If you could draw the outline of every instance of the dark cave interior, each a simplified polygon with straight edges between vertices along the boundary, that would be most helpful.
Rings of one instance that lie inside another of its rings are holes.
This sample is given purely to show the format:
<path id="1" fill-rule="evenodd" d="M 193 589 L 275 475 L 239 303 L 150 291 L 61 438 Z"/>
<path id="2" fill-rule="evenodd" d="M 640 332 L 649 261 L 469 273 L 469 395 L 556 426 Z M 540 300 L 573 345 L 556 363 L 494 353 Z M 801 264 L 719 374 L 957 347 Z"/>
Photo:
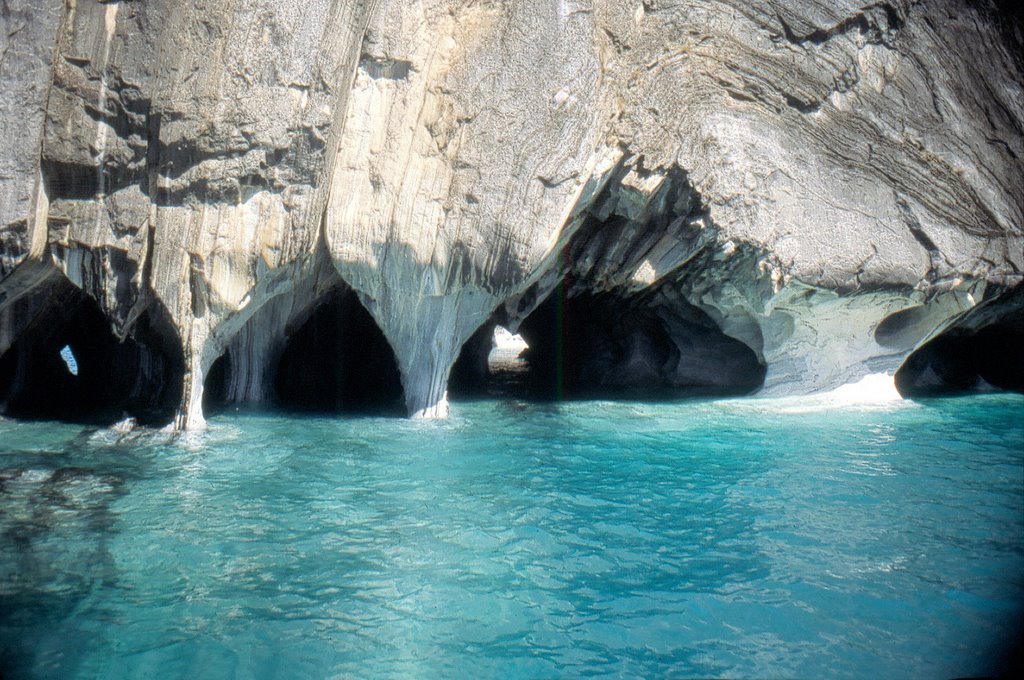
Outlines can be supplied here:
<path id="1" fill-rule="evenodd" d="M 182 350 L 169 319 L 155 303 L 136 321 L 130 337 L 120 340 L 114 335 L 99 305 L 88 295 L 67 281 L 57 283 L 37 316 L 0 359 L 0 401 L 4 414 L 14 417 L 109 425 L 129 415 L 145 425 L 160 426 L 172 421 L 181 399 L 184 365 Z M 62 349 L 69 361 L 62 357 Z"/>
<path id="2" fill-rule="evenodd" d="M 895 375 L 895 385 L 904 398 L 940 396 L 1000 390 L 1024 392 L 1024 284 L 987 300 L 966 314 L 962 318 L 915 350 L 904 362 Z"/>
<path id="3" fill-rule="evenodd" d="M 705 313 L 690 305 L 675 300 L 672 305 L 664 304 L 656 295 L 627 300 L 613 293 L 586 293 L 568 296 L 564 282 L 520 324 L 518 331 L 528 346 L 520 366 L 488 366 L 486 359 L 494 324 L 488 324 L 467 342 L 452 372 L 452 393 L 456 398 L 476 395 L 507 396 L 544 401 L 582 399 L 674 399 L 747 394 L 762 386 L 766 369 L 752 349 L 723 333 Z"/>
<path id="4" fill-rule="evenodd" d="M 275 367 L 268 373 L 270 405 L 286 411 L 314 413 L 341 413 L 387 415 L 404 415 L 403 392 L 395 355 L 379 327 L 351 289 L 339 286 L 330 290 L 296 323 L 286 331 L 280 350 L 267 358 Z M 230 392 L 232 358 L 230 349 L 216 361 L 207 376 L 204 393 L 204 411 L 208 414 L 218 412 L 234 402 Z"/>
<path id="5" fill-rule="evenodd" d="M 1019 318 L 984 326 L 978 330 L 953 329 L 936 337 L 911 354 L 896 374 L 896 386 L 903 397 L 921 397 L 951 395 L 974 392 L 1004 390 L 1024 393 L 1024 319 Z"/>
<path id="6" fill-rule="evenodd" d="M 501 320 L 496 316 L 466 343 L 451 373 L 450 391 L 452 398 L 505 397 L 541 401 L 584 399 L 629 399 L 662 400 L 749 394 L 762 386 L 766 369 L 752 348 L 726 334 L 701 310 L 656 292 L 630 297 L 614 293 L 568 292 L 571 283 L 563 282 L 519 324 L 518 331 L 528 346 L 519 360 L 493 362 L 494 330 Z M 68 281 L 55 284 L 36 316 L 0 360 L 0 409 L 7 416 L 106 425 L 130 415 L 142 424 L 158 426 L 171 422 L 180 403 L 185 368 L 181 345 L 166 312 L 154 302 L 135 323 L 128 338 L 118 339 L 95 300 Z M 375 321 L 351 289 L 339 285 L 326 293 L 285 331 L 265 378 L 269 405 L 291 412 L 403 415 L 402 386 L 395 356 Z M 926 397 L 995 390 L 1024 391 L 1024 287 L 991 299 L 914 351 L 896 374 L 896 385 L 903 397 Z M 234 403 L 231 393 L 232 353 L 230 349 L 213 366 L 206 379 L 204 410 L 211 415 Z M 922 312 L 914 307 L 879 326 L 879 342 L 896 348 L 905 344 L 905 328 L 919 326 Z M 76 364 L 76 375 L 61 355 L 65 346 Z"/>

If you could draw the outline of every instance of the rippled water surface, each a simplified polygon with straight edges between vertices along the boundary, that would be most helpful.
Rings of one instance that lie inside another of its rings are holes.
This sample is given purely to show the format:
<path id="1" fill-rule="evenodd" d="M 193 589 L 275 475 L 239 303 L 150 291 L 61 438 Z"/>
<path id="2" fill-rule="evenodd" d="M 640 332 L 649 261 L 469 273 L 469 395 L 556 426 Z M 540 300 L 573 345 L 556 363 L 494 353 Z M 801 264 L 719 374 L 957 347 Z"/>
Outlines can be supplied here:
<path id="1" fill-rule="evenodd" d="M 1024 396 L 991 396 L 920 404 L 838 406 L 813 400 L 696 402 L 676 404 L 588 403 L 545 405 L 490 401 L 455 404 L 453 419 L 436 424 L 384 418 L 309 419 L 239 414 L 215 418 L 205 435 L 120 435 L 57 424 L 0 422 L 0 675 L 6 678 L 620 677 L 950 677 L 991 673 L 1020 625 L 1024 587 Z"/>

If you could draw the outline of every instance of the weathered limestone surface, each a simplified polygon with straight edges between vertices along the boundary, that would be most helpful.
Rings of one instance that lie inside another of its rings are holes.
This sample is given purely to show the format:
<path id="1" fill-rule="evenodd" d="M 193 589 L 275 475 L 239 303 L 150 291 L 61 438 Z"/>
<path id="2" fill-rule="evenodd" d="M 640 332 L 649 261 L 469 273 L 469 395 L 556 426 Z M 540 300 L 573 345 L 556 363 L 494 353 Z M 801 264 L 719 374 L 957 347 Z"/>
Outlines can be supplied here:
<path id="1" fill-rule="evenodd" d="M 50 88 L 53 45 L 61 14 L 60 2 L 41 3 L 30 0 L 12 0 L 4 3 L 0 19 L 0 79 L 3 84 L 3 95 L 0 99 L 0 137 L 3 141 L 0 151 L 0 278 L 7 276 L 32 253 L 39 255 L 45 247 L 45 224 L 37 231 L 37 205 L 46 200 L 39 185 L 39 159 L 44 117 Z"/>
<path id="2" fill-rule="evenodd" d="M 133 338 L 155 353 L 173 344 L 184 359 L 178 427 L 200 426 L 203 382 L 223 352 L 232 356 L 231 398 L 272 401 L 273 363 L 299 321 L 330 288 L 352 287 L 394 349 L 410 415 L 444 416 L 449 373 L 461 349 L 479 328 L 499 321 L 515 329 L 562 283 L 571 298 L 618 301 L 626 318 L 661 319 L 672 358 L 738 356 L 696 345 L 694 326 L 670 320 L 698 315 L 757 356 L 769 394 L 820 391 L 877 371 L 891 372 L 942 322 L 1021 282 L 1024 265 L 1024 42 L 1016 14 L 989 1 L 864 2 L 637 0 L 283 0 L 170 0 L 161 3 L 36 0 L 7 0 L 0 25 L 0 355 L 49 310 L 50 292 L 66 278 L 98 303 L 116 338 Z M 707 359 L 699 371 L 654 370 L 649 356 L 632 363 L 662 376 L 737 371 Z M 907 308 L 914 323 L 886 322 Z M 631 330 L 633 347 L 648 346 Z"/>
<path id="3" fill-rule="evenodd" d="M 184 396 L 178 419 L 180 426 L 200 425 L 203 376 L 250 314 L 267 301 L 303 285 L 302 278 L 311 275 L 328 188 L 321 180 L 333 152 L 325 138 L 343 112 L 362 33 L 364 6 L 357 2 L 277 2 L 101 3 L 89 1 L 67 3 L 58 29 L 49 33 L 48 48 L 53 54 L 42 148 L 29 155 L 43 179 L 48 210 L 41 220 L 46 227 L 40 256 L 99 301 L 118 335 L 127 334 L 146 310 L 158 305 L 170 315 L 187 360 Z M 15 248 L 9 248 L 5 257 L 26 257 Z"/>

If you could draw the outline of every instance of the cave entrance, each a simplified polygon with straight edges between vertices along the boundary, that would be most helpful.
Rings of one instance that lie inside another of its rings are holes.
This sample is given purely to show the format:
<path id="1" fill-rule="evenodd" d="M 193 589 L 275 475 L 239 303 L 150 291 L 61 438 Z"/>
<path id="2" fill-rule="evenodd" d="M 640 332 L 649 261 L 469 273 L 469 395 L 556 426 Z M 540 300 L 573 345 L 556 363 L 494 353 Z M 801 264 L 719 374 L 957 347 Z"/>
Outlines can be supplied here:
<path id="1" fill-rule="evenodd" d="M 170 322 L 154 307 L 142 314 L 134 326 L 131 337 L 119 341 L 96 301 L 69 282 L 63 281 L 55 285 L 41 310 L 0 359 L 0 408 L 4 414 L 15 418 L 58 420 L 77 423 L 109 425 L 129 415 L 142 424 L 158 426 L 171 422 L 180 401 L 185 368 L 182 351 Z"/>
<path id="2" fill-rule="evenodd" d="M 746 395 L 762 387 L 766 369 L 753 349 L 724 333 L 708 315 L 678 297 L 662 291 L 648 291 L 632 297 L 609 293 L 566 293 L 571 288 L 564 282 L 519 325 L 519 341 L 502 334 L 492 322 L 467 342 L 453 372 L 454 395 L 510 396 L 534 400 L 611 399 L 667 400 L 693 397 Z M 490 339 L 485 362 L 482 339 Z M 497 341 L 505 342 L 506 349 L 498 349 Z"/>
<path id="3" fill-rule="evenodd" d="M 511 333 L 506 327 L 491 321 L 480 328 L 464 345 L 451 373 L 449 381 L 449 393 L 456 398 L 479 397 L 529 397 L 529 364 L 525 357 L 529 347 L 522 335 Z"/>
<path id="4" fill-rule="evenodd" d="M 529 345 L 521 335 L 512 333 L 503 326 L 495 325 L 492 337 L 492 347 L 487 356 L 487 363 L 489 374 L 520 374 L 525 372 L 529 367 L 524 355 L 529 349 Z"/>
<path id="5" fill-rule="evenodd" d="M 404 415 L 405 411 L 399 369 L 394 353 L 382 332 L 353 290 L 339 287 L 330 292 L 312 311 L 309 317 L 291 335 L 278 363 L 273 383 L 276 403 L 284 409 L 316 412 L 389 414 Z"/>
<path id="6" fill-rule="evenodd" d="M 895 384 L 901 395 L 907 398 L 952 395 L 975 392 L 1006 391 L 1024 392 L 1024 284 L 981 303 L 948 328 L 912 352 L 895 374 Z"/>
<path id="7" fill-rule="evenodd" d="M 204 391 L 204 411 L 209 415 L 234 404 L 259 403 L 294 412 L 336 414 L 405 415 L 403 394 L 397 362 L 389 343 L 354 291 L 339 285 L 325 293 L 314 306 L 287 325 L 281 339 L 263 348 L 259 357 L 245 355 L 253 350 L 249 342 L 236 342 L 214 363 L 207 375 Z M 259 311 L 238 336 L 243 339 L 267 333 Z M 266 366 L 257 371 L 252 362 L 265 362 Z"/>

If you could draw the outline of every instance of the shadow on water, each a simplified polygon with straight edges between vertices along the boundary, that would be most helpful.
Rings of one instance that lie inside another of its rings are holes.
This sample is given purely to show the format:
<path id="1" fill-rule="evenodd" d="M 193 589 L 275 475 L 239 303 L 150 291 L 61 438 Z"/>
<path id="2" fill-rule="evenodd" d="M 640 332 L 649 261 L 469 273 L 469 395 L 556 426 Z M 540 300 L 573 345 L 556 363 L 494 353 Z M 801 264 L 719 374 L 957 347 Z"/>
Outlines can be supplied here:
<path id="1" fill-rule="evenodd" d="M 0 450 L 0 652 L 0 678 L 70 677 L 88 652 L 86 646 L 71 643 L 54 632 L 68 629 L 69 622 L 80 615 L 98 591 L 117 587 L 118 572 L 108 544 L 118 530 L 113 504 L 127 494 L 127 483 L 132 474 L 121 461 L 112 466 L 105 460 L 95 460 L 86 447 L 94 430 L 85 430 L 60 450 Z M 118 459 L 125 452 L 114 450 L 106 452 Z"/>

